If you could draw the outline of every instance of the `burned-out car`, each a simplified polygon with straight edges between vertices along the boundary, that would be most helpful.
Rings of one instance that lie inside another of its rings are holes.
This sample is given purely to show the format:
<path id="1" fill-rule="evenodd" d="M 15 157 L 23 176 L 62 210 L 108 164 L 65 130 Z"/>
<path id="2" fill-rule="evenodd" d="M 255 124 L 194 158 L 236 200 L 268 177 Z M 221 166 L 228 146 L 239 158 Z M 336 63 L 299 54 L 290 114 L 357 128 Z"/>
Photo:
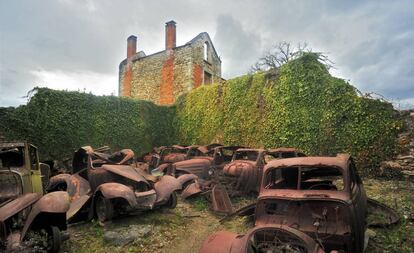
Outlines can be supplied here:
<path id="1" fill-rule="evenodd" d="M 251 192 L 258 191 L 262 172 L 263 168 L 265 164 L 265 157 L 264 157 L 266 153 L 264 149 L 250 149 L 242 148 L 237 150 L 234 154 L 231 162 L 224 166 L 223 171 L 223 175 L 230 177 L 227 179 L 235 179 L 230 181 L 230 185 L 231 185 L 233 189 L 238 190 L 245 192 Z"/>
<path id="2" fill-rule="evenodd" d="M 73 162 L 74 174 L 61 174 L 51 178 L 49 189 L 51 191 L 62 189 L 66 190 L 69 194 L 71 201 L 70 209 L 67 216 L 68 221 L 72 222 L 81 219 L 91 219 L 96 216 L 102 222 L 112 219 L 116 215 L 141 210 L 148 210 L 160 207 L 165 207 L 174 208 L 177 202 L 176 191 L 181 189 L 186 178 L 175 178 L 171 176 L 153 175 L 148 173 L 144 170 L 134 164 L 122 165 L 112 162 L 88 146 L 82 148 L 75 152 Z"/>
<path id="3" fill-rule="evenodd" d="M 48 184 L 50 169 L 48 165 L 39 163 L 38 151 L 36 147 L 26 142 L 2 142 L 0 145 L 0 251 L 23 251 L 35 247 L 44 251 L 51 252 L 58 252 L 62 240 L 68 237 L 60 232 L 66 230 L 66 213 L 69 208 L 69 197 L 66 192 L 60 191 L 44 194 L 44 189 Z"/>
<path id="4" fill-rule="evenodd" d="M 235 190 L 246 192 L 258 192 L 259 190 L 262 174 L 264 166 L 269 162 L 276 159 L 281 159 L 306 156 L 304 153 L 294 148 L 281 148 L 265 150 L 263 149 L 253 149 L 239 148 L 234 154 L 230 163 L 226 164 L 223 169 L 223 175 L 234 179 L 229 181 L 229 185 Z"/>
<path id="5" fill-rule="evenodd" d="M 149 164 L 150 168 L 158 168 L 160 165 L 165 164 L 169 164 L 189 159 L 189 158 L 198 154 L 202 153 L 199 149 L 198 151 L 198 146 L 188 146 L 186 147 L 178 145 L 174 145 L 172 146 L 166 146 L 160 147 L 158 153 L 154 153 L 152 154 L 152 158 Z"/>
<path id="6" fill-rule="evenodd" d="M 208 150 L 199 146 L 195 146 L 199 152 L 196 152 L 186 160 L 180 161 L 173 163 L 169 166 L 165 165 L 166 168 L 168 168 L 168 173 L 177 175 L 188 174 L 196 174 L 199 178 L 207 180 L 211 180 L 214 173 L 218 170 L 222 170 L 223 167 L 231 161 L 234 154 L 236 150 L 240 148 L 239 146 L 215 146 Z M 199 151 L 202 150 L 203 152 Z"/>
<path id="7" fill-rule="evenodd" d="M 198 150 L 202 150 L 203 152 L 196 154 L 188 159 L 170 164 L 164 164 L 159 167 L 159 169 L 170 175 L 177 177 L 184 175 L 188 178 L 192 178 L 192 180 L 188 180 L 184 186 L 182 196 L 184 198 L 190 197 L 202 192 L 212 190 L 213 186 L 219 183 L 218 174 L 220 174 L 223 167 L 230 162 L 236 150 L 240 148 L 239 146 L 223 146 L 219 144 L 211 144 L 200 149 L 200 146 L 195 146 Z"/>
<path id="8" fill-rule="evenodd" d="M 236 236 L 227 232 L 221 232 L 214 234 L 206 240 L 200 252 L 204 253 L 213 252 L 318 252 L 342 252 L 363 252 L 366 227 L 367 205 L 367 199 L 364 188 L 353 161 L 349 155 L 342 154 L 335 157 L 304 157 L 271 161 L 265 166 L 259 195 L 255 209 L 255 227 L 245 235 Z"/>

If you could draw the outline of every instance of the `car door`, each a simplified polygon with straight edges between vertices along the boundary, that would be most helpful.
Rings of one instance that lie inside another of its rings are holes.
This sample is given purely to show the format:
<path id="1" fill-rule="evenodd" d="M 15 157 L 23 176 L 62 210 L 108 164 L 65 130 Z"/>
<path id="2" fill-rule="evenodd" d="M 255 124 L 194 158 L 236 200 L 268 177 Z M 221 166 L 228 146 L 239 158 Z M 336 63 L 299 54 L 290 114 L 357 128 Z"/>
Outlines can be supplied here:
<path id="1" fill-rule="evenodd" d="M 38 156 L 37 148 L 32 145 L 29 145 L 30 172 L 33 192 L 41 194 L 43 194 L 43 190 L 42 183 L 40 166 Z"/>
<path id="2" fill-rule="evenodd" d="M 353 232 L 355 236 L 354 245 L 356 252 L 363 252 L 365 231 L 366 227 L 365 223 L 366 213 L 366 197 L 364 189 L 362 185 L 362 182 L 358 176 L 354 162 L 350 159 L 349 166 L 349 170 L 350 190 L 353 209 L 355 220 L 352 222 L 355 222 Z"/>

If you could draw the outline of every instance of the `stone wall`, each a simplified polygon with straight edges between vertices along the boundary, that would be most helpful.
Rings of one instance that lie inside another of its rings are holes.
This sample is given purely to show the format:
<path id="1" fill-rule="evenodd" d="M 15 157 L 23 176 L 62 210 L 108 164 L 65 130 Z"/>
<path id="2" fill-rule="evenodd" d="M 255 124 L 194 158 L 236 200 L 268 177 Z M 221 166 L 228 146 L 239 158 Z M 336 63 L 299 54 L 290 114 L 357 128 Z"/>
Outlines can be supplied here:
<path id="1" fill-rule="evenodd" d="M 400 111 L 400 115 L 403 122 L 403 131 L 399 134 L 398 138 L 399 150 L 398 155 L 391 161 L 386 161 L 381 164 L 381 175 L 389 177 L 403 177 L 414 178 L 414 109 L 409 110 Z"/>
<path id="2" fill-rule="evenodd" d="M 212 83 L 221 81 L 221 62 L 207 33 L 202 33 L 185 45 L 168 50 L 162 51 L 148 56 L 135 54 L 134 58 L 128 61 L 124 60 L 120 65 L 119 80 L 120 85 L 119 92 L 120 96 L 128 96 L 143 100 L 148 100 L 160 105 L 169 105 L 173 104 L 178 96 L 200 86 L 204 83 L 204 76 L 205 72 L 211 75 Z M 209 46 L 208 55 L 207 60 L 204 60 L 204 45 L 206 42 Z M 128 64 L 132 65 L 129 71 Z"/>

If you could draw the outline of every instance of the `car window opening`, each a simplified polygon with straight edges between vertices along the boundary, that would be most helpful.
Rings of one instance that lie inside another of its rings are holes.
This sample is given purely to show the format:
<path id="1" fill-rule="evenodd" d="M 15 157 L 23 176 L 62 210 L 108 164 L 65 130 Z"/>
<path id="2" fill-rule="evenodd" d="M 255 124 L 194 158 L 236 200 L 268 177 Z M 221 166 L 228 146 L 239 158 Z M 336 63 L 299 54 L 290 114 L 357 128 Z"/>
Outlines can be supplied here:
<path id="1" fill-rule="evenodd" d="M 267 173 L 265 187 L 267 189 L 286 189 L 309 190 L 325 190 L 340 191 L 344 189 L 344 183 L 342 171 L 336 167 L 287 167 L 281 168 L 272 169 Z"/>

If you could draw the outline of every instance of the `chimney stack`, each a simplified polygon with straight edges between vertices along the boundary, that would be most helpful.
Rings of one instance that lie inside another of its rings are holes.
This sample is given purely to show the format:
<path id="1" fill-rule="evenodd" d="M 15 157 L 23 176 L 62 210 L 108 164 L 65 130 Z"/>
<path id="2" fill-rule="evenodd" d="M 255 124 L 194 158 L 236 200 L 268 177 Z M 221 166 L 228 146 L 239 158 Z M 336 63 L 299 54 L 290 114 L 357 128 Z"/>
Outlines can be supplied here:
<path id="1" fill-rule="evenodd" d="M 133 35 L 132 35 L 128 37 L 127 42 L 127 60 L 136 54 L 137 46 L 137 37 Z"/>
<path id="2" fill-rule="evenodd" d="M 176 22 L 172 20 L 166 23 L 166 38 L 165 36 L 166 42 L 166 50 L 170 50 L 176 47 Z"/>

